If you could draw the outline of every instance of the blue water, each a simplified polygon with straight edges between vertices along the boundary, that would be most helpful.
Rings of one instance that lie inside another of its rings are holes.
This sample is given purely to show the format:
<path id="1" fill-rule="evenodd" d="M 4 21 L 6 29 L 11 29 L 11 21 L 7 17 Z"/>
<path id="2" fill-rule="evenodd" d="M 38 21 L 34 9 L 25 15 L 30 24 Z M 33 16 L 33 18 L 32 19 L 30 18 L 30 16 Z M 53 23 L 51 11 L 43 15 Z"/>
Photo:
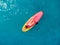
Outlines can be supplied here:
<path id="1" fill-rule="evenodd" d="M 6 9 L 0 9 L 5 11 L 0 11 L 0 45 L 60 45 L 60 4 L 59 0 L 16 0 L 16 2 L 14 2 L 15 5 L 16 6 L 11 8 L 9 5 L 8 10 Z M 38 24 L 29 31 L 25 33 L 21 31 L 22 29 L 22 27 L 27 20 L 36 13 L 42 10 L 44 13 L 44 14 L 42 18 L 41 19 Z M 4 1 L 6 0 L 2 0 Z"/>

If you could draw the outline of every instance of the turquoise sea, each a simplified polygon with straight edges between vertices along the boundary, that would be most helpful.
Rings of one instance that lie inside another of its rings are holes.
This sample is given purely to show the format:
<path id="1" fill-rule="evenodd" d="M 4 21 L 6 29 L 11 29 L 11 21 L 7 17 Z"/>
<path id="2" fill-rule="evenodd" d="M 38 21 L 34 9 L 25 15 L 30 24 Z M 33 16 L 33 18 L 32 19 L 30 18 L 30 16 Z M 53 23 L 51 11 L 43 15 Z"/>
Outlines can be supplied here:
<path id="1" fill-rule="evenodd" d="M 60 45 L 60 1 L 58 0 L 0 0 L 0 45 Z M 36 13 L 42 10 L 44 13 L 44 15 L 43 16 L 37 25 L 36 25 L 29 31 L 24 33 L 23 31 L 22 33 L 22 27 L 27 20 Z"/>

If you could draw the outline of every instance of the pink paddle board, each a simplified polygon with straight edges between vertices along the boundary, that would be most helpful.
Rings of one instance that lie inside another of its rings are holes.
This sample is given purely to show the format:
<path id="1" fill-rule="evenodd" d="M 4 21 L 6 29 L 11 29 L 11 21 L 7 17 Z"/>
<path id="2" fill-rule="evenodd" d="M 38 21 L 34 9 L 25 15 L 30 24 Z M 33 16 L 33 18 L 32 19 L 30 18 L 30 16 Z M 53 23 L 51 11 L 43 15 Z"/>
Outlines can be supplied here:
<path id="1" fill-rule="evenodd" d="M 37 24 L 43 15 L 43 12 L 41 11 L 37 13 L 28 20 L 24 25 L 22 29 L 23 32 L 25 32 L 29 30 L 36 25 L 36 22 Z"/>

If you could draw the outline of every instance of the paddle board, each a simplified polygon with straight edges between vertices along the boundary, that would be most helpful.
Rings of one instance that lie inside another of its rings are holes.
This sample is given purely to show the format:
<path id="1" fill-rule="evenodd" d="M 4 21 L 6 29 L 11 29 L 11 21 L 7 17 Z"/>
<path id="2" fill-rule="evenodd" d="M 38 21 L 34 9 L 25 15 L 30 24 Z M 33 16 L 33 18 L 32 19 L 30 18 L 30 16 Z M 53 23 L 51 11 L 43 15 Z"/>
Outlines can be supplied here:
<path id="1" fill-rule="evenodd" d="M 34 15 L 26 22 L 22 28 L 22 31 L 25 32 L 26 32 L 36 25 L 36 23 L 38 23 L 41 18 L 43 14 L 43 11 L 41 11 L 39 12 Z"/>

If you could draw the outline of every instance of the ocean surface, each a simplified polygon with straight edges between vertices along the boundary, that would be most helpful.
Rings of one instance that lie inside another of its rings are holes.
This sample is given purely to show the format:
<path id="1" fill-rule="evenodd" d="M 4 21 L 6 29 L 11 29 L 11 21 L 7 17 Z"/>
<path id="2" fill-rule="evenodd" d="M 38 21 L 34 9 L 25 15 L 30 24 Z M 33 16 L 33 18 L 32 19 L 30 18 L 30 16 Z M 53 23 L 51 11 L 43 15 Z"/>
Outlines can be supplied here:
<path id="1" fill-rule="evenodd" d="M 60 45 L 60 1 L 58 0 L 0 0 L 0 45 Z M 32 29 L 27 32 L 23 33 L 25 32 L 22 32 L 22 27 L 27 20 L 32 16 L 38 12 L 40 11 L 43 11 L 44 13 L 43 17 L 41 19 L 38 24 L 33 27 Z"/>

